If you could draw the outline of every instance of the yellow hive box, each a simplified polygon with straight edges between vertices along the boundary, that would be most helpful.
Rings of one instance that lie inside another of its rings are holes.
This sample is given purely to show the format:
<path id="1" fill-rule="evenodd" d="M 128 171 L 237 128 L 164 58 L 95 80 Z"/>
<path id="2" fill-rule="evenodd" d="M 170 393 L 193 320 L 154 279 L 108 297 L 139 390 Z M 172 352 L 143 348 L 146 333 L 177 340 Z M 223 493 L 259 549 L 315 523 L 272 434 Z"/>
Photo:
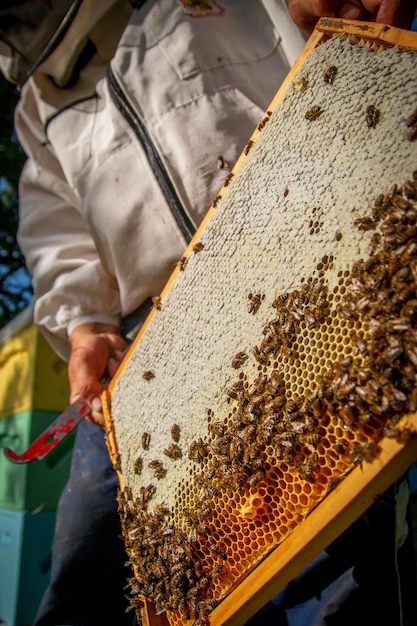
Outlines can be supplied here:
<path id="1" fill-rule="evenodd" d="M 151 314 L 104 398 L 109 448 L 121 481 L 120 510 L 126 546 L 135 571 L 131 601 L 151 623 L 242 624 L 367 508 L 375 496 L 389 486 L 417 457 L 417 393 L 414 386 L 417 367 L 417 126 L 416 35 L 386 25 L 322 20 L 248 143 Z"/>
<path id="2" fill-rule="evenodd" d="M 37 328 L 33 323 L 31 309 L 29 308 L 4 328 L 0 334 L 0 418 L 6 417 L 29 410 L 50 411 L 63 411 L 68 404 L 69 390 L 65 363 L 58 358 Z"/>

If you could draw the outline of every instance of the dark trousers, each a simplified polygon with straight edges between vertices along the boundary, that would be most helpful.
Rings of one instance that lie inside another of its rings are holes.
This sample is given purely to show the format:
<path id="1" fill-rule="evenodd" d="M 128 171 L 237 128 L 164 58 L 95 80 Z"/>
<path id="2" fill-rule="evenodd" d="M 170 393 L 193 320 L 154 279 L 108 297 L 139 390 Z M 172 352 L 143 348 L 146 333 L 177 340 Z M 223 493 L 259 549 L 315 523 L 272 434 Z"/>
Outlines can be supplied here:
<path id="1" fill-rule="evenodd" d="M 118 486 L 117 476 L 110 462 L 102 428 L 83 420 L 79 426 L 74 445 L 70 477 L 58 503 L 55 533 L 52 552 L 51 582 L 42 600 L 34 625 L 75 626 L 132 626 L 134 622 L 134 611 L 125 612 L 129 605 L 126 586 L 131 570 L 125 566 L 127 559 L 121 535 L 121 529 L 117 511 L 116 497 Z"/>

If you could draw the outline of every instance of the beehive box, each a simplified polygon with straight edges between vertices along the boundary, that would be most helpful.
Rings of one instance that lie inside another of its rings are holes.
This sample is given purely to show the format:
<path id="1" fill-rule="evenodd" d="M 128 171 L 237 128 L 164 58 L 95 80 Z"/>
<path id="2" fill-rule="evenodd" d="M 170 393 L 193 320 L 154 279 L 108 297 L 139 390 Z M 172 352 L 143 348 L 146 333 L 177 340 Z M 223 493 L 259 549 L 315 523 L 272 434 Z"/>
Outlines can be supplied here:
<path id="1" fill-rule="evenodd" d="M 132 603 L 146 618 L 141 599 L 152 600 L 145 608 L 171 624 L 241 624 L 352 521 L 417 458 L 416 430 L 417 306 L 417 110 L 416 37 L 410 33 L 378 25 L 322 20 L 243 152 L 143 328 L 105 397 L 108 442 L 121 485 L 119 504 L 126 546 L 136 574 L 131 586 Z"/>
<path id="2" fill-rule="evenodd" d="M 69 386 L 65 362 L 58 358 L 33 322 L 32 308 L 28 307 L 0 331 L 0 418 L 6 417 L 29 410 L 49 411 L 56 412 L 64 410 L 68 404 L 69 392 Z"/>
<path id="3" fill-rule="evenodd" d="M 51 561 L 51 546 L 55 523 L 55 511 L 32 512 L 16 511 L 11 511 L 0 509 L 0 623 L 3 619 L 9 626 L 28 626 L 33 623 L 35 615 L 43 594 L 49 582 Z"/>

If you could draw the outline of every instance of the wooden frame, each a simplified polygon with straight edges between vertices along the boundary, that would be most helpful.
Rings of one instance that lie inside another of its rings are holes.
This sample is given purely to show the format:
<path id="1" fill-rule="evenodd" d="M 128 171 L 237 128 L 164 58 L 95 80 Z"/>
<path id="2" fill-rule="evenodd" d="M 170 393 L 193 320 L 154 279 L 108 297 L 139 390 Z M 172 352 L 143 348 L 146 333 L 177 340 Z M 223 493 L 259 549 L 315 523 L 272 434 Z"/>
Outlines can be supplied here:
<path id="1" fill-rule="evenodd" d="M 417 458 L 417 437 L 401 443 L 395 439 L 385 438 L 381 443 L 381 452 L 373 462 L 357 465 L 334 490 L 327 495 L 298 527 L 253 570 L 245 578 L 210 614 L 210 626 L 240 626 L 261 608 L 323 550 L 356 520 L 372 504 L 375 499 L 404 474 Z M 417 34 L 381 24 L 322 18 L 271 104 L 273 110 L 304 61 L 311 51 L 335 33 L 345 33 L 357 40 L 364 39 L 372 45 L 387 47 L 398 46 L 417 49 Z M 110 411 L 111 393 L 117 379 L 117 375 L 103 396 L 108 437 L 108 445 L 113 462 L 117 460 L 117 443 L 112 429 Z M 156 615 L 152 605 L 145 600 L 142 611 L 142 622 L 148 626 L 164 626 L 170 623 L 165 615 Z M 185 257 L 189 254 L 211 217 L 214 207 L 211 207 L 192 241 L 185 252 Z M 399 427 L 417 431 L 417 413 L 403 417 Z M 153 309 L 126 357 L 134 350 L 155 311 Z M 180 268 L 173 272 L 161 296 L 168 291 Z M 243 153 L 231 171 L 237 172 L 244 157 Z M 260 130 L 256 130 L 250 140 L 255 142 Z M 123 489 L 123 476 L 119 470 L 119 481 Z"/>

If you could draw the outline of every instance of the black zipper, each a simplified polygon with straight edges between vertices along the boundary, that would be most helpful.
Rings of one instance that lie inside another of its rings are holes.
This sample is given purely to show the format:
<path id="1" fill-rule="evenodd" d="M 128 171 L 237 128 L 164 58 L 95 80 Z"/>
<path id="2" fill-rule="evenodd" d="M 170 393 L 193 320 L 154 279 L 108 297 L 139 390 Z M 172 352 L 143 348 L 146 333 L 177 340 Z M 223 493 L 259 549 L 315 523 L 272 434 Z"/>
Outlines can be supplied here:
<path id="1" fill-rule="evenodd" d="M 49 124 L 55 120 L 60 115 L 66 111 L 78 105 L 91 100 L 97 100 L 97 93 L 95 92 L 89 95 L 75 99 L 60 108 L 50 115 L 46 117 L 44 124 L 44 131 L 46 138 L 46 142 L 49 143 L 48 137 L 47 136 Z"/>
<path id="2" fill-rule="evenodd" d="M 111 96 L 115 105 L 134 132 L 144 150 L 150 165 L 168 205 L 187 243 L 190 241 L 196 231 L 196 228 L 182 203 L 179 198 L 175 188 L 162 160 L 144 124 L 126 97 L 115 76 L 109 65 L 108 74 L 108 79 Z"/>

